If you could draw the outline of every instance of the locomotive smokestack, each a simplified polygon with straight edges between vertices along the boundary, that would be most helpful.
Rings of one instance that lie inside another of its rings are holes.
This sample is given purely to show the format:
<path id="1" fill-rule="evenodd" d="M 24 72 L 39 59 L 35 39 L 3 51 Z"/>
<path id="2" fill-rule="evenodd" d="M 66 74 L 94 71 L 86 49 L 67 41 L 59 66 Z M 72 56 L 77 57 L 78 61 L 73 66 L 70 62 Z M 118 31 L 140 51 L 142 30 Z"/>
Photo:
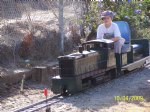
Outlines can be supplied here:
<path id="1" fill-rule="evenodd" d="M 79 52 L 82 53 L 84 49 L 83 46 L 79 46 Z"/>

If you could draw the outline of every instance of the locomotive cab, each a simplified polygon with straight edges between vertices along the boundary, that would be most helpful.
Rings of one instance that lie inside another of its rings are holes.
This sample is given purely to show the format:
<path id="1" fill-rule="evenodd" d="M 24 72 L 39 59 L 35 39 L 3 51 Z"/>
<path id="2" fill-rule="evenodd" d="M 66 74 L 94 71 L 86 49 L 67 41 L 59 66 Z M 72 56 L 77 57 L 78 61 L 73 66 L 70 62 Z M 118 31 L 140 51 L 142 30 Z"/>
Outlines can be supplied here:
<path id="1" fill-rule="evenodd" d="M 121 36 L 125 39 L 125 43 L 122 48 L 122 54 L 121 52 L 122 57 L 120 61 L 124 62 L 122 64 L 122 69 L 125 70 L 129 71 L 133 70 L 137 68 L 138 65 L 139 67 L 144 65 L 145 61 L 148 58 L 144 58 L 149 56 L 149 41 L 146 39 L 131 39 L 134 38 L 134 37 L 131 38 L 131 31 L 128 23 L 124 21 L 115 21 L 115 22 L 118 26 L 121 33 Z"/>

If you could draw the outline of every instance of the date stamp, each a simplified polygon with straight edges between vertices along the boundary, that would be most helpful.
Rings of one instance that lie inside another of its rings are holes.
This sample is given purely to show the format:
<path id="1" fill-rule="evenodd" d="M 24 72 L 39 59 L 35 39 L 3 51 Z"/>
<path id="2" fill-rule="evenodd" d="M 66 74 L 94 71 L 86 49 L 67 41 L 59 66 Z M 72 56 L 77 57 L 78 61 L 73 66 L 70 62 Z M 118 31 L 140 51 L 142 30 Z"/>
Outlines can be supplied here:
<path id="1" fill-rule="evenodd" d="M 114 100 L 117 101 L 143 101 L 144 99 L 144 97 L 142 96 L 138 96 L 134 95 L 136 96 L 114 96 Z"/>

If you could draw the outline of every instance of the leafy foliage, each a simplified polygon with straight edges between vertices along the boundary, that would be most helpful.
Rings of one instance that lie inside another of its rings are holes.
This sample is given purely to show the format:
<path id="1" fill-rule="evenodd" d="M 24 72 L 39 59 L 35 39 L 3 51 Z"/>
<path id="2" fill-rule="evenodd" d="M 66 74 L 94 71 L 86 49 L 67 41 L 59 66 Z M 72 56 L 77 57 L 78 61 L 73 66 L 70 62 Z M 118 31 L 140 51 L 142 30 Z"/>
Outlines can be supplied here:
<path id="1" fill-rule="evenodd" d="M 148 32 L 150 29 L 150 16 L 149 18 L 150 10 L 150 2 L 149 0 L 145 0 L 141 2 L 139 1 L 132 1 L 132 2 L 128 0 L 128 2 L 126 1 L 122 1 L 116 0 L 115 2 L 108 0 L 103 1 L 101 2 L 95 1 L 91 1 L 88 5 L 88 11 L 86 11 L 84 15 L 83 14 L 85 20 L 81 20 L 84 21 L 85 29 L 89 29 L 84 32 L 88 35 L 85 37 L 89 38 L 89 34 L 91 37 L 91 33 L 95 34 L 92 36 L 96 37 L 96 31 L 97 27 L 101 22 L 100 17 L 100 13 L 105 10 L 110 10 L 114 12 L 116 16 L 114 17 L 114 21 L 117 20 L 127 21 L 129 24 L 130 25 L 132 38 L 138 38 L 145 37 L 150 38 L 149 32 Z M 87 40 L 89 40 L 88 38 Z"/>

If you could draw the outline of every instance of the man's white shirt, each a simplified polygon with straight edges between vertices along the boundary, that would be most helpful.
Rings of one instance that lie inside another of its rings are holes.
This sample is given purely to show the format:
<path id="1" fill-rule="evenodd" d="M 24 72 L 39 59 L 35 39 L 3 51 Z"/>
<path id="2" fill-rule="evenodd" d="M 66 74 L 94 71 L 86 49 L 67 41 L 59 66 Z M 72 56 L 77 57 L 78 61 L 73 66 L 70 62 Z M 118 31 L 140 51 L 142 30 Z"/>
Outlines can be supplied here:
<path id="1" fill-rule="evenodd" d="M 121 37 L 121 35 L 118 27 L 117 24 L 112 22 L 109 28 L 106 28 L 104 24 L 99 25 L 97 31 L 97 39 L 103 39 L 104 37 L 105 32 L 106 33 L 113 34 L 115 38 L 116 37 Z"/>
<path id="2" fill-rule="evenodd" d="M 125 40 L 124 38 L 121 38 L 121 34 L 118 26 L 116 23 L 112 22 L 109 28 L 106 28 L 104 24 L 99 25 L 97 29 L 97 37 L 95 38 L 100 39 L 105 39 L 105 34 L 109 34 L 113 36 L 112 38 L 115 37 L 119 37 L 120 39 L 120 41 L 121 39 L 123 43 Z"/>

